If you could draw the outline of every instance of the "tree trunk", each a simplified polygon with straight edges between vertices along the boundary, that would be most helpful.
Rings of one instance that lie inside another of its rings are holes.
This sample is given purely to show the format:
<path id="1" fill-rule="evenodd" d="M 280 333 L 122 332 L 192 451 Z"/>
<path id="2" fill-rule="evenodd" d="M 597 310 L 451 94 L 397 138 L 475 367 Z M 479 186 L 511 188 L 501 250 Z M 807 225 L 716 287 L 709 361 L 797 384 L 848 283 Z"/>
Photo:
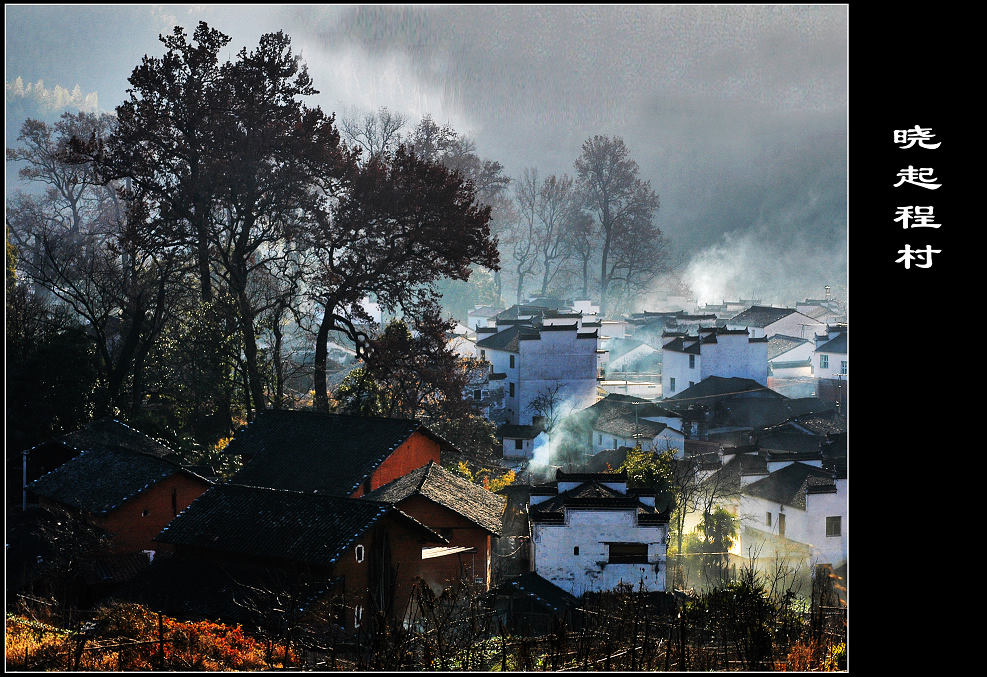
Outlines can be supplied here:
<path id="1" fill-rule="evenodd" d="M 314 395 L 313 408 L 317 411 L 329 412 L 329 406 L 327 388 L 327 343 L 329 331 L 333 324 L 328 306 L 324 310 L 323 318 L 319 326 L 316 341 L 313 374 L 313 381 Z"/>

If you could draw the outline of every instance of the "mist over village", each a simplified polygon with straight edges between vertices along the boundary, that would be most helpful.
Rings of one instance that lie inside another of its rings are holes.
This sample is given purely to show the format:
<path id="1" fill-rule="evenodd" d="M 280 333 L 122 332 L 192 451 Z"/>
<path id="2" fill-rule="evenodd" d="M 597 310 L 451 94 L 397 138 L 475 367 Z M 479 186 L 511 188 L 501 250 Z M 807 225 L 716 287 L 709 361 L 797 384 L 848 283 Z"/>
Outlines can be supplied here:
<path id="1" fill-rule="evenodd" d="M 312 5 L 16 5 L 6 7 L 6 426 L 6 666 L 8 670 L 675 671 L 844 671 L 848 669 L 847 7 L 843 5 L 330 6 Z"/>

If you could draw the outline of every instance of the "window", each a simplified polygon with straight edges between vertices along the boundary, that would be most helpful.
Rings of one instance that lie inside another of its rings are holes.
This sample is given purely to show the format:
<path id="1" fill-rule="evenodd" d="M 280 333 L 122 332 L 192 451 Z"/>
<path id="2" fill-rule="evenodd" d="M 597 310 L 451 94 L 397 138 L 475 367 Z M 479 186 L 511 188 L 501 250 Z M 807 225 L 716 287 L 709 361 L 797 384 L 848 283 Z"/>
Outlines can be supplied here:
<path id="1" fill-rule="evenodd" d="M 647 563 L 647 543 L 609 543 L 609 563 Z"/>
<path id="2" fill-rule="evenodd" d="M 689 368 L 691 369 L 695 368 L 695 355 L 690 353 L 689 358 Z"/>
<path id="3" fill-rule="evenodd" d="M 579 546 L 575 546 L 573 549 L 573 555 L 579 555 Z"/>
<path id="4" fill-rule="evenodd" d="M 840 373 L 844 375 L 848 374 L 848 361 L 844 360 L 843 359 L 840 363 Z"/>
<path id="5" fill-rule="evenodd" d="M 509 357 L 509 364 L 510 368 L 514 368 L 515 366 L 515 355 L 511 354 Z"/>
<path id="6" fill-rule="evenodd" d="M 509 384 L 509 396 L 513 398 L 515 395 L 515 385 L 512 381 Z"/>
<path id="7" fill-rule="evenodd" d="M 785 535 L 785 514 L 778 514 L 778 532 L 781 537 Z"/>
<path id="8" fill-rule="evenodd" d="M 829 355 L 825 354 L 820 354 L 819 359 L 819 366 L 824 369 L 829 367 Z"/>
<path id="9" fill-rule="evenodd" d="M 479 389 L 475 389 L 473 393 L 473 400 L 478 401 L 482 399 L 482 391 Z"/>
<path id="10" fill-rule="evenodd" d="M 770 527 L 772 524 L 772 516 L 771 512 L 767 512 L 766 515 L 766 519 L 765 521 L 766 525 Z"/>
<path id="11" fill-rule="evenodd" d="M 355 555 L 357 563 L 363 563 L 365 556 L 365 547 L 362 545 L 357 545 L 355 549 Z"/>
<path id="12" fill-rule="evenodd" d="M 675 390 L 675 378 L 673 377 L 671 378 L 670 379 L 670 392 L 674 392 Z"/>
<path id="13" fill-rule="evenodd" d="M 826 537 L 837 537 L 841 536 L 841 516 L 828 516 L 826 519 Z"/>
<path id="14" fill-rule="evenodd" d="M 354 609 L 354 627 L 356 628 L 360 627 L 362 621 L 363 607 L 358 605 Z"/>
<path id="15" fill-rule="evenodd" d="M 515 449 L 519 450 L 523 449 L 523 440 L 519 439 L 518 439 L 516 440 L 515 441 Z"/>
<path id="16" fill-rule="evenodd" d="M 602 434 L 598 434 L 598 444 L 602 445 L 603 439 L 603 438 Z"/>
<path id="17" fill-rule="evenodd" d="M 693 381 L 689 381 L 689 387 L 691 387 L 695 385 L 695 382 Z"/>
<path id="18" fill-rule="evenodd" d="M 480 355 L 481 359 L 483 360 L 487 359 L 486 358 L 485 350 L 482 350 L 481 348 Z"/>

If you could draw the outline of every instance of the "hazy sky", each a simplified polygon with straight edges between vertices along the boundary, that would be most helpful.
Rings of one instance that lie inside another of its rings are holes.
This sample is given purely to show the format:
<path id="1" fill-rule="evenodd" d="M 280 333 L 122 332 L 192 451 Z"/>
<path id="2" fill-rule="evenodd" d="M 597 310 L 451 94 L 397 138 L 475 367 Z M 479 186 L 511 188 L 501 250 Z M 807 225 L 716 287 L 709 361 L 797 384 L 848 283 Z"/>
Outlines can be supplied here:
<path id="1" fill-rule="evenodd" d="M 234 37 L 224 56 L 231 58 L 243 46 L 254 46 L 262 33 L 284 29 L 305 59 L 320 94 L 309 101 L 341 114 L 387 106 L 416 120 L 426 113 L 475 138 L 480 156 L 501 161 L 511 176 L 526 167 L 537 167 L 542 175 L 572 171 L 583 141 L 595 134 L 621 136 L 662 200 L 657 220 L 686 261 L 686 277 L 704 302 L 755 295 L 770 303 L 791 304 L 798 298 L 821 296 L 825 283 L 845 293 L 847 225 L 847 5 L 407 6 L 221 5 L 6 6 L 7 146 L 24 115 L 43 115 L 71 106 L 110 111 L 124 98 L 129 74 L 144 54 L 163 54 L 157 35 L 180 23 L 190 34 L 200 19 Z"/>

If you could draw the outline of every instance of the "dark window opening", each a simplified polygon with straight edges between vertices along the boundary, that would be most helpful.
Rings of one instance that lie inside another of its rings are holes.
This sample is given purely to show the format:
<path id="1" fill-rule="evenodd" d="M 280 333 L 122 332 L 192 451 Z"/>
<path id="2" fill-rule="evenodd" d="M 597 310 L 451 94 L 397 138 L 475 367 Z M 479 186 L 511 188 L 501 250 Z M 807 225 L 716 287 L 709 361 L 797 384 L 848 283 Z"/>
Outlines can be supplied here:
<path id="1" fill-rule="evenodd" d="M 573 555 L 579 555 L 579 546 L 575 546 L 573 549 Z"/>
<path id="2" fill-rule="evenodd" d="M 515 366 L 515 357 L 513 354 L 509 356 L 509 364 L 510 368 L 514 368 Z"/>
<path id="3" fill-rule="evenodd" d="M 609 546 L 609 563 L 648 563 L 647 552 L 648 548 L 646 543 L 611 543 Z"/>
<path id="4" fill-rule="evenodd" d="M 523 440 L 519 439 L 518 439 L 516 440 L 515 441 L 515 449 L 519 450 L 523 449 Z"/>
<path id="5" fill-rule="evenodd" d="M 778 532 L 781 537 L 785 535 L 785 514 L 778 514 Z"/>
<path id="6" fill-rule="evenodd" d="M 830 516 L 826 518 L 826 537 L 837 537 L 841 535 L 841 516 Z"/>

